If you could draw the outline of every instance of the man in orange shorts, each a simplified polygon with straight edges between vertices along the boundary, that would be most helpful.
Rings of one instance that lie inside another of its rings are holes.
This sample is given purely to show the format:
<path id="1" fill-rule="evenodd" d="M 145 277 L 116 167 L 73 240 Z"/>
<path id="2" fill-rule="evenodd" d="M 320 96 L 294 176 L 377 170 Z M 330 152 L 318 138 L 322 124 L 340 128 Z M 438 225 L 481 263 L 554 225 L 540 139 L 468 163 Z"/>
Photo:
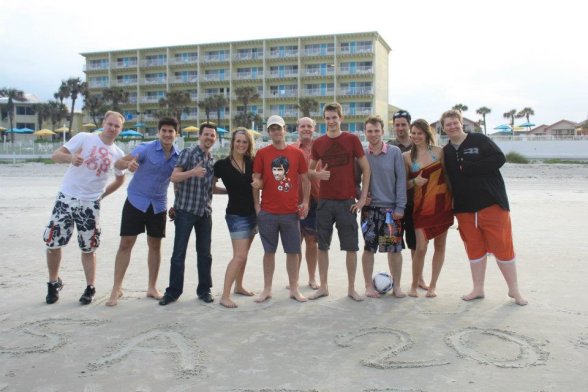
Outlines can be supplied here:
<path id="1" fill-rule="evenodd" d="M 508 200 L 504 182 L 499 170 L 506 161 L 504 154 L 493 141 L 484 135 L 476 133 L 465 133 L 463 129 L 463 119 L 460 111 L 450 110 L 442 113 L 441 124 L 450 141 L 444 148 L 445 166 L 452 188 L 454 200 L 454 211 L 458 221 L 459 231 L 469 258 L 474 289 L 461 298 L 466 301 L 484 298 L 484 282 L 488 254 L 494 254 L 495 258 L 508 286 L 508 294 L 517 304 L 522 306 L 528 303 L 521 295 L 518 288 L 516 267 Z"/>

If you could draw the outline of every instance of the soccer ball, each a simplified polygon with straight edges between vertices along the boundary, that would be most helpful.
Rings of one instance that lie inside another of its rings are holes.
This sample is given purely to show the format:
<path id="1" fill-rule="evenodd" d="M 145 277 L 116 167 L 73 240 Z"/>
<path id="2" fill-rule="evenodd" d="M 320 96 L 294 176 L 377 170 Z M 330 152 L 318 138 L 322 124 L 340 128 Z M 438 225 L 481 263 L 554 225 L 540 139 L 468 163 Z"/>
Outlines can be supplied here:
<path id="1" fill-rule="evenodd" d="M 384 294 L 390 291 L 394 287 L 394 283 L 392 278 L 390 274 L 386 272 L 379 272 L 373 276 L 373 284 L 376 291 L 381 294 Z"/>

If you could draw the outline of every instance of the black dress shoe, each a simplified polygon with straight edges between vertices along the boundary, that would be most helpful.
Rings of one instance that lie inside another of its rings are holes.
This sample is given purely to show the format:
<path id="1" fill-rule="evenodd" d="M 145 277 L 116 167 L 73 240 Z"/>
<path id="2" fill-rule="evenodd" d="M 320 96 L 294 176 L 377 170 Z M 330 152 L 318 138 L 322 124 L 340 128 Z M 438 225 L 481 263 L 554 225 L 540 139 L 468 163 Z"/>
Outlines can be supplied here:
<path id="1" fill-rule="evenodd" d="M 203 301 L 207 303 L 212 303 L 214 300 L 211 294 L 212 293 L 206 293 L 198 295 L 198 298 Z"/>
<path id="2" fill-rule="evenodd" d="M 168 304 L 176 301 L 177 300 L 171 297 L 172 296 L 164 295 L 159 301 L 159 305 L 160 305 L 164 306 Z"/>

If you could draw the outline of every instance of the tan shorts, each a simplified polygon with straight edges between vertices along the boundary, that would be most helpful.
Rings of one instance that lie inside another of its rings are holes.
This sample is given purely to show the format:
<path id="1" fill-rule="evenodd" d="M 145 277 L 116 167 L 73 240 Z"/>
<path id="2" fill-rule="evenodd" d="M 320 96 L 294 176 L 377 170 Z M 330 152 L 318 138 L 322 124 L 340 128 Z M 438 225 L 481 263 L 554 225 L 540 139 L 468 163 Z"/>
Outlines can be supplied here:
<path id="1" fill-rule="evenodd" d="M 473 213 L 457 213 L 458 229 L 465 246 L 466 252 L 471 263 L 480 261 L 489 254 L 493 254 L 498 262 L 514 262 L 515 255 L 512 237 L 512 231 L 509 211 L 503 209 L 498 205 L 494 205 Z"/>

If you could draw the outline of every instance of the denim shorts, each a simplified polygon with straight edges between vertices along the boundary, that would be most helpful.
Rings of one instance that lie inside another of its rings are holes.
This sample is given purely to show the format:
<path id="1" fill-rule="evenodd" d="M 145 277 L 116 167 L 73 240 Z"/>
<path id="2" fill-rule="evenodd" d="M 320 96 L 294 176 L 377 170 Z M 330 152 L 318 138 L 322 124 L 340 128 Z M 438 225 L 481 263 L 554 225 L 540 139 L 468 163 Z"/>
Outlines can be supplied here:
<path id="1" fill-rule="evenodd" d="M 230 234 L 231 240 L 248 239 L 254 237 L 257 232 L 257 218 L 255 214 L 247 216 L 243 216 L 230 214 L 226 214 L 225 218 Z"/>

